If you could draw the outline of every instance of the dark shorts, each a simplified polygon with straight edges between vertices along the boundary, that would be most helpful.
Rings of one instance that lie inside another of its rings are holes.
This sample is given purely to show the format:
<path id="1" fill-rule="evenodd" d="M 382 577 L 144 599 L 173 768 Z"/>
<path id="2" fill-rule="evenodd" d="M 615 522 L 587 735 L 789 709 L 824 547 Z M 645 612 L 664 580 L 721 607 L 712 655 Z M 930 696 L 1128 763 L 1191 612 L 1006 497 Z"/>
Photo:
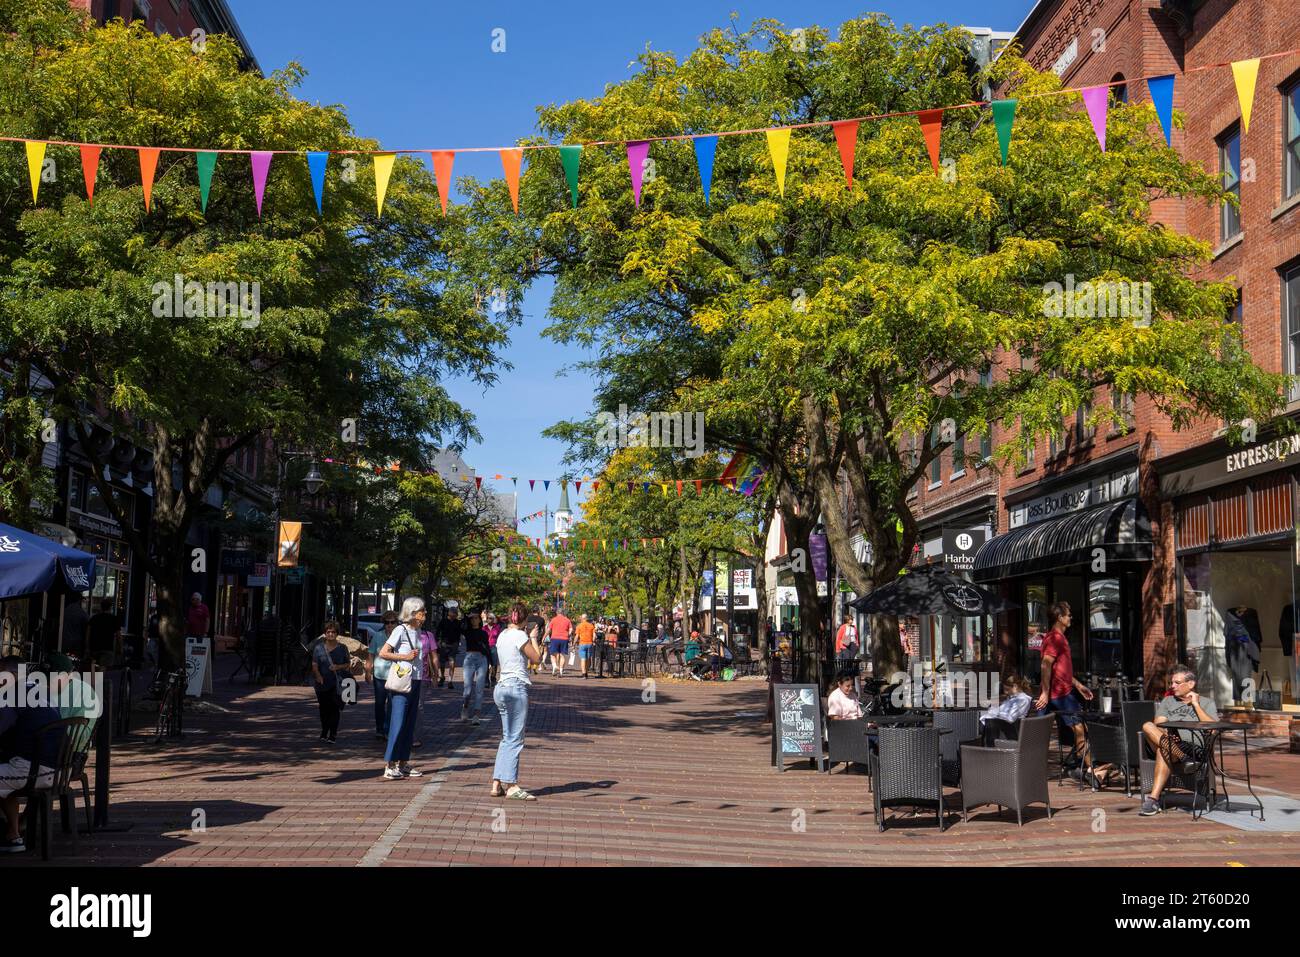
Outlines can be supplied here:
<path id="1" fill-rule="evenodd" d="M 456 651 L 452 650 L 446 650 L 439 648 L 436 653 L 438 661 L 441 665 L 454 664 Z"/>
<path id="2" fill-rule="evenodd" d="M 1081 714 L 1082 710 L 1078 699 L 1072 692 L 1064 696 L 1050 699 L 1046 708 L 1043 713 L 1055 713 L 1061 726 L 1072 728 L 1082 722 Z"/>
<path id="3" fill-rule="evenodd" d="M 551 655 L 564 655 L 568 653 L 568 647 L 569 643 L 567 639 L 556 639 L 552 638 L 549 643 L 549 651 Z"/>

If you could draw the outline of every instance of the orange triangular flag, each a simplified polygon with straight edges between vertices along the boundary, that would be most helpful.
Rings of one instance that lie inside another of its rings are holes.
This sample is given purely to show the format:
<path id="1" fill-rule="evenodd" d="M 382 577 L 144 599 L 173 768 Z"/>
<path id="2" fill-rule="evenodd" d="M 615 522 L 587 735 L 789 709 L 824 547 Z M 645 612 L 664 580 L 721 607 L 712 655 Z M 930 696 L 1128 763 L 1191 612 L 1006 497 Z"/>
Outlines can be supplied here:
<path id="1" fill-rule="evenodd" d="M 454 151 L 432 151 L 431 156 L 443 214 L 445 217 L 455 155 Z"/>
<path id="2" fill-rule="evenodd" d="M 934 171 L 937 175 L 939 168 L 939 155 L 942 119 L 944 110 L 939 109 L 921 111 L 917 116 L 920 123 Z"/>
<path id="3" fill-rule="evenodd" d="M 677 480 L 675 484 L 678 497 L 682 494 L 683 483 L 681 480 Z"/>
<path id="4" fill-rule="evenodd" d="M 694 481 L 694 483 L 697 493 L 698 494 L 702 494 L 702 480 L 698 479 Z"/>
<path id="5" fill-rule="evenodd" d="M 505 178 L 508 186 L 514 210 L 518 214 L 519 208 L 519 187 L 523 150 L 518 148 L 500 149 L 500 156 Z"/>
<path id="6" fill-rule="evenodd" d="M 93 204 L 93 197 L 101 151 L 101 147 L 96 145 L 81 145 L 80 150 L 83 173 L 88 201 Z"/>
<path id="7" fill-rule="evenodd" d="M 138 151 L 139 161 L 146 211 L 151 209 L 151 196 L 160 152 L 159 148 L 148 148 L 140 147 Z"/>
<path id="8" fill-rule="evenodd" d="M 848 186 L 852 187 L 854 161 L 857 137 L 860 123 L 856 120 L 839 122 L 832 124 Z"/>

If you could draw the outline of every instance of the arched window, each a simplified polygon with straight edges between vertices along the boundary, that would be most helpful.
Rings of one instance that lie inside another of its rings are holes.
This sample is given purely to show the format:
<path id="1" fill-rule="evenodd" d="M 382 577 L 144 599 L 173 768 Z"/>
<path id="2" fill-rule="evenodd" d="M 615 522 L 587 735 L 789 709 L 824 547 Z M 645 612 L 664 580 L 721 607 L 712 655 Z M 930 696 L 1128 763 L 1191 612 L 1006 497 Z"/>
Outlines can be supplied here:
<path id="1" fill-rule="evenodd" d="M 1110 88 L 1112 99 L 1117 103 L 1124 104 L 1128 104 L 1128 93 L 1125 75 L 1121 73 L 1117 73 L 1112 77 L 1110 82 L 1112 85 Z"/>

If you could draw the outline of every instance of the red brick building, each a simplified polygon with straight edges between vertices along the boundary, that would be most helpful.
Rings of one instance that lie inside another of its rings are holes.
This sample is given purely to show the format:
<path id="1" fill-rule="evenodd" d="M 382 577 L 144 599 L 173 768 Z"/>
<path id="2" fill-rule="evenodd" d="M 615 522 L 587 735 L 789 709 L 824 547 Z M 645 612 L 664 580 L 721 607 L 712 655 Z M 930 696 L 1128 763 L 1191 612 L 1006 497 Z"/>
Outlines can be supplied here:
<path id="1" fill-rule="evenodd" d="M 200 29 L 209 34 L 223 34 L 234 38 L 243 50 L 248 66 L 260 72 L 256 59 L 225 0 L 69 0 L 71 6 L 86 10 L 99 25 L 119 18 L 128 23 L 142 19 L 146 27 L 158 34 L 169 33 L 175 36 L 192 36 L 194 30 Z"/>
<path id="2" fill-rule="evenodd" d="M 1077 671 L 1142 677 L 1149 691 L 1162 686 L 1167 665 L 1184 658 L 1197 665 L 1204 689 L 1221 702 L 1242 697 L 1244 679 L 1300 682 L 1285 634 L 1295 631 L 1287 616 L 1300 574 L 1296 494 L 1300 447 L 1261 433 L 1253 445 L 1229 448 L 1220 421 L 1176 433 L 1147 401 L 1100 395 L 1098 401 L 1117 402 L 1134 427 L 1128 433 L 1088 434 L 1081 413 L 1062 441 L 1041 441 L 1026 468 L 1013 475 L 988 467 L 955 469 L 953 455 L 944 455 L 914 494 L 922 532 L 917 561 L 951 559 L 955 531 L 992 538 L 974 561 L 973 577 L 1012 597 L 1022 608 L 991 622 L 933 619 L 925 656 L 959 661 L 998 657 L 1017 669 L 1035 675 L 1049 605 L 1063 598 L 1075 609 L 1071 638 Z M 1187 158 L 1238 183 L 1241 211 L 1163 200 L 1153 211 L 1162 223 L 1206 240 L 1216 250 L 1203 278 L 1233 280 L 1242 292 L 1235 316 L 1257 364 L 1268 370 L 1300 374 L 1300 110 L 1300 55 L 1267 59 L 1261 63 L 1249 131 L 1244 132 L 1231 71 L 1226 67 L 1187 74 L 1196 67 L 1300 48 L 1300 3 L 1270 0 L 1039 0 L 1015 34 L 1027 60 L 1040 70 L 1054 69 L 1071 88 L 1114 82 L 1117 99 L 1150 99 L 1143 76 L 1176 73 L 1174 107 L 1186 116 L 1185 130 L 1174 130 L 1173 145 Z M 1259 665 L 1237 652 L 1256 643 Z"/>

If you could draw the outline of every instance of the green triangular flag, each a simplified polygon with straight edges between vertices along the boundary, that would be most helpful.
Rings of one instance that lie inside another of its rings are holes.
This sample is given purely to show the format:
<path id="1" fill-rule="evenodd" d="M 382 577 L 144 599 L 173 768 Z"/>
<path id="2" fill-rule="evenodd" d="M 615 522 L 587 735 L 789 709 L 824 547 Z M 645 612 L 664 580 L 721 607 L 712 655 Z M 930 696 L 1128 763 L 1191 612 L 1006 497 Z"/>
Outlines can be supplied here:
<path id="1" fill-rule="evenodd" d="M 578 145 L 559 146 L 560 155 L 566 179 L 570 189 L 573 207 L 576 208 L 578 204 L 578 187 L 580 156 L 582 147 Z"/>
<path id="2" fill-rule="evenodd" d="M 1017 103 L 1017 99 L 1006 99 L 992 102 L 991 107 L 1001 153 L 1002 164 L 1006 165 L 1008 158 L 1011 133 Z"/>
<path id="3" fill-rule="evenodd" d="M 196 153 L 196 160 L 200 185 L 202 209 L 206 213 L 212 176 L 218 156 L 216 152 L 205 151 Z"/>

